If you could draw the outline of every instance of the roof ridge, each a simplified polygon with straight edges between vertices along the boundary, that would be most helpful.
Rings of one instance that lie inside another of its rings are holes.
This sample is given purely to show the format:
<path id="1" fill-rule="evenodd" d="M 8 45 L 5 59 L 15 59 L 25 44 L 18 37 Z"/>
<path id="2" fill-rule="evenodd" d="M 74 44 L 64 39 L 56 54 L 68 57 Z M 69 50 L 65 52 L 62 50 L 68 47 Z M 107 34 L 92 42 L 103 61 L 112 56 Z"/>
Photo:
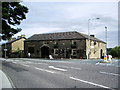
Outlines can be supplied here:
<path id="1" fill-rule="evenodd" d="M 76 31 L 69 31 L 65 32 L 57 32 L 51 33 L 47 33 L 35 34 L 33 35 L 41 35 L 52 34 L 64 33 L 74 32 L 78 32 Z"/>
<path id="2" fill-rule="evenodd" d="M 79 34 L 85 38 L 87 38 L 83 35 L 89 36 L 87 34 L 79 33 Z"/>
<path id="3" fill-rule="evenodd" d="M 60 40 L 61 38 L 61 40 L 65 39 L 63 40 L 68 39 L 86 39 L 91 38 L 89 39 L 98 41 L 103 42 L 103 41 L 97 38 L 89 36 L 89 35 L 82 33 L 77 32 L 79 31 L 68 31 L 66 32 L 59 32 L 49 33 L 39 34 L 35 34 L 27 39 L 26 41 L 33 40 Z"/>

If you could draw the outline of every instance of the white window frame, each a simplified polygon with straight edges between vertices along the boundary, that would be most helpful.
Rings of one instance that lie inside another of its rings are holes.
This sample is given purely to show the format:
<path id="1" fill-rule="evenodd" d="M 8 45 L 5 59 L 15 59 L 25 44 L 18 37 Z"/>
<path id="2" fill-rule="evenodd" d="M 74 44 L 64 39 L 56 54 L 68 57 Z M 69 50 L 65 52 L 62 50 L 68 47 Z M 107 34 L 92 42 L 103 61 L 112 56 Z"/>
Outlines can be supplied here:
<path id="1" fill-rule="evenodd" d="M 72 49 L 72 53 L 71 54 L 72 56 L 77 56 L 77 50 L 78 49 Z M 75 52 L 76 50 L 75 54 L 76 52 L 76 55 L 74 55 L 74 50 Z"/>
<path id="2" fill-rule="evenodd" d="M 60 50 L 56 49 L 54 49 L 54 55 L 59 55 L 57 54 L 56 53 L 57 50 L 58 50 L 58 51 L 59 54 L 59 51 Z"/>

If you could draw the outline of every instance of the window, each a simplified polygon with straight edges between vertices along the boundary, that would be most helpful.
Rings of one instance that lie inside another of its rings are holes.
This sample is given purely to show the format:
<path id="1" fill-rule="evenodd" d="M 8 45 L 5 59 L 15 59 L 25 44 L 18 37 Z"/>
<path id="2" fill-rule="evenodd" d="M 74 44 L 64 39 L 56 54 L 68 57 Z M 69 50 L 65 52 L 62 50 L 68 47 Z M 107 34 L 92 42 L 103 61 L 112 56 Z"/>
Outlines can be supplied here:
<path id="1" fill-rule="evenodd" d="M 53 43 L 56 45 L 58 45 L 58 42 L 56 41 Z"/>
<path id="2" fill-rule="evenodd" d="M 58 49 L 54 49 L 54 55 L 58 55 L 59 51 Z"/>
<path id="3" fill-rule="evenodd" d="M 61 49 L 61 53 L 64 54 L 64 49 Z"/>
<path id="4" fill-rule="evenodd" d="M 37 50 L 37 56 L 39 54 L 39 50 Z"/>
<path id="5" fill-rule="evenodd" d="M 76 49 L 72 49 L 72 54 L 73 56 L 77 56 L 77 50 Z"/>
<path id="6" fill-rule="evenodd" d="M 28 52 L 30 53 L 34 53 L 34 47 L 28 47 Z"/>
<path id="7" fill-rule="evenodd" d="M 98 44 L 96 43 L 98 42 L 94 41 L 94 45 Z"/>
<path id="8" fill-rule="evenodd" d="M 72 40 L 71 43 L 71 48 L 76 48 L 77 46 L 76 45 L 76 41 Z"/>
<path id="9" fill-rule="evenodd" d="M 58 48 L 58 42 L 56 40 L 54 43 L 54 48 Z"/>
<path id="10" fill-rule="evenodd" d="M 48 42 L 43 42 L 44 45 L 48 45 L 50 43 Z"/>
<path id="11" fill-rule="evenodd" d="M 76 45 L 76 41 L 72 40 L 71 44 L 74 45 Z"/>

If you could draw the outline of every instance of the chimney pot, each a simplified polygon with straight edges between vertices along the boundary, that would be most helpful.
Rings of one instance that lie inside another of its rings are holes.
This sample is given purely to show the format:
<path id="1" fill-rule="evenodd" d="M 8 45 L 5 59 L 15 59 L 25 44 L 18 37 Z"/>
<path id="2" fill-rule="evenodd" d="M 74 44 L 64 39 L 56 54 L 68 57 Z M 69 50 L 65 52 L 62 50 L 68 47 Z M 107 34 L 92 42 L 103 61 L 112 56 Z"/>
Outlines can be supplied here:
<path id="1" fill-rule="evenodd" d="M 90 35 L 91 37 L 95 37 L 95 35 Z"/>

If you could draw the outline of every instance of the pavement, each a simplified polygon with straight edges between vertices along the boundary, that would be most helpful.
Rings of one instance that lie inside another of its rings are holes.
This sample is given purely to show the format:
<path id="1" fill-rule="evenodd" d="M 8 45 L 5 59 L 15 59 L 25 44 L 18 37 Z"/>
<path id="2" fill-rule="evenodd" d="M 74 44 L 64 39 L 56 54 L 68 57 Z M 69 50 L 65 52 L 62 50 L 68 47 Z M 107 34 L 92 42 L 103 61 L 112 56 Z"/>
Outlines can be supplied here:
<path id="1" fill-rule="evenodd" d="M 106 89 L 115 90 L 119 87 L 118 83 L 118 79 L 120 79 L 120 73 L 117 71 L 120 69 L 119 67 L 112 64 L 100 64 L 96 61 L 93 61 L 95 62 L 88 60 L 90 61 L 84 60 L 86 61 L 76 60 L 68 60 L 70 61 L 65 60 L 59 61 L 61 60 L 47 60 L 39 59 L 21 58 L 13 58 L 15 59 L 10 58 L 12 59 L 3 60 L 2 65 L 2 69 L 11 79 L 15 87 L 20 88 L 104 88 L 101 90 Z M 2 60 L 1 58 L 0 60 Z"/>
<path id="2" fill-rule="evenodd" d="M 12 86 L 8 78 L 2 70 L 0 70 L 0 89 L 5 88 L 12 88 Z"/>
<path id="3" fill-rule="evenodd" d="M 2 66 L 0 65 L 0 89 L 2 89 L 2 88 L 12 88 L 12 86 L 10 80 L 8 79 L 8 76 L 2 71 Z M 4 60 L 4 59 L 3 59 Z M 1 61 L 0 62 L 1 62 Z M 0 63 L 1 64 L 1 63 Z"/>

